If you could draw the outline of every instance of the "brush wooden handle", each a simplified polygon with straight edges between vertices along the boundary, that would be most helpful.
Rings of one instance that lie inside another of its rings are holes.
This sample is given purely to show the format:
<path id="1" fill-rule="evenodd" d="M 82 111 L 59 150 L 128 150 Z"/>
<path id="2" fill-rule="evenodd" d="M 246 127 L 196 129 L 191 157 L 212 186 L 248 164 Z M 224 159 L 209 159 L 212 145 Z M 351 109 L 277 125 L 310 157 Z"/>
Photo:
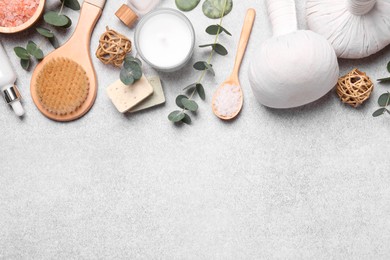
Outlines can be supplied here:
<path id="1" fill-rule="evenodd" d="M 102 14 L 102 10 L 101 8 L 87 2 L 84 2 L 82 6 L 79 20 L 76 28 L 72 37 L 70 41 L 79 46 L 87 47 L 89 50 L 91 35 L 97 22 Z"/>
<path id="2" fill-rule="evenodd" d="M 249 39 L 253 26 L 256 14 L 255 10 L 250 8 L 247 12 L 244 23 L 240 39 L 237 53 L 233 72 L 232 75 L 233 76 L 238 79 L 239 70 L 246 50 Z"/>

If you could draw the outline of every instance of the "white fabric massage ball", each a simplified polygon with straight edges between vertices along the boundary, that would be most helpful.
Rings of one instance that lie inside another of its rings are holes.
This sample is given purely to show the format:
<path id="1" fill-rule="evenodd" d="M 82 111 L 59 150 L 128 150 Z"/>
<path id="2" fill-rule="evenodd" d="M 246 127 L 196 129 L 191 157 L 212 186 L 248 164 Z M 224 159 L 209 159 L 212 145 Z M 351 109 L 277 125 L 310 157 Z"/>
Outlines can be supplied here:
<path id="1" fill-rule="evenodd" d="M 307 0 L 306 15 L 308 27 L 312 30 L 322 35 L 332 43 L 338 57 L 344 58 L 357 59 L 369 56 L 381 50 L 385 47 L 390 44 L 390 0 Z"/>
<path id="2" fill-rule="evenodd" d="M 285 35 L 272 38 L 266 41 L 262 46 L 252 61 L 250 68 L 249 77 L 254 95 L 260 103 L 266 106 L 274 108 L 291 108 L 307 104 L 320 98 L 326 94 L 336 85 L 339 74 L 339 69 L 336 56 L 332 47 L 323 37 L 310 31 L 305 31 L 301 30 Z"/>
<path id="3" fill-rule="evenodd" d="M 297 30 L 297 26 L 295 4 L 294 0 L 267 0 L 268 11 L 273 29 L 274 36 L 263 43 L 253 58 L 249 71 L 249 78 L 254 95 L 260 103 L 266 106 L 274 108 L 290 108 L 304 105 L 319 99 L 335 87 L 339 76 L 339 68 L 337 58 L 334 50 L 328 41 L 322 36 L 311 31 L 303 30 Z"/>

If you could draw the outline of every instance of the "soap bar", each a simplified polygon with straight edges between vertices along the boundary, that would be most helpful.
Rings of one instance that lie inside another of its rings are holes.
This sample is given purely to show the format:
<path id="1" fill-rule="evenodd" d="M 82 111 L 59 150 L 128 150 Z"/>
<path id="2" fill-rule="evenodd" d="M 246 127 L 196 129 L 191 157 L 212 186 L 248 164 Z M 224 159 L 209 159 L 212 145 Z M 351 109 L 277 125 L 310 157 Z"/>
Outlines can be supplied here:
<path id="1" fill-rule="evenodd" d="M 130 110 L 129 112 L 135 112 L 149 108 L 165 103 L 165 98 L 163 89 L 161 83 L 159 76 L 155 76 L 153 77 L 148 78 L 149 83 L 151 84 L 154 90 L 153 94 L 141 103 L 135 107 Z"/>
<path id="2" fill-rule="evenodd" d="M 107 93 L 109 97 L 119 112 L 124 113 L 128 112 L 128 111 L 153 94 L 153 88 L 149 82 L 144 75 L 134 84 L 129 86 L 125 85 L 119 80 L 110 85 L 107 89 Z"/>

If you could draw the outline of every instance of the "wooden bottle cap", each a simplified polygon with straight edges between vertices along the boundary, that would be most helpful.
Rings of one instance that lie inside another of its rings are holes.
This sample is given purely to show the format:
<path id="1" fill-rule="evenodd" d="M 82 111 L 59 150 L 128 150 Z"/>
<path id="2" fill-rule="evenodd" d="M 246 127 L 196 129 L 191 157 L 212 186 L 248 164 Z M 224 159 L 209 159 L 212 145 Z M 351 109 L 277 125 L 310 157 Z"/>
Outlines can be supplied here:
<path id="1" fill-rule="evenodd" d="M 133 27 L 132 26 L 138 18 L 137 14 L 128 6 L 125 4 L 123 4 L 117 11 L 115 14 L 123 23 L 129 27 Z"/>

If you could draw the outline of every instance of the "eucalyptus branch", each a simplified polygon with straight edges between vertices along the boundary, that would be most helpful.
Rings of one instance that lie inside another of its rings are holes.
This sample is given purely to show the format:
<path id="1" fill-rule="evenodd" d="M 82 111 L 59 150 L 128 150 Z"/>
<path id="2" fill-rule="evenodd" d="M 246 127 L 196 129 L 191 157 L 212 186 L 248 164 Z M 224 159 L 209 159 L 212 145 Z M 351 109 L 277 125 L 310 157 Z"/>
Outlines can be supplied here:
<path id="1" fill-rule="evenodd" d="M 378 99 L 378 105 L 381 107 L 373 113 L 373 117 L 377 117 L 382 115 L 386 113 L 390 114 L 390 108 L 388 108 L 390 105 L 390 92 L 389 92 L 382 94 Z M 390 82 L 390 77 L 386 78 L 379 79 L 377 80 L 381 83 L 386 83 Z M 390 61 L 387 65 L 387 70 L 390 74 Z"/>
<path id="2" fill-rule="evenodd" d="M 177 110 L 170 113 L 168 117 L 169 120 L 175 123 L 180 123 L 178 122 L 189 124 L 192 122 L 191 118 L 187 112 L 196 112 L 199 107 L 194 98 L 195 94 L 198 94 L 201 99 L 205 100 L 206 96 L 204 88 L 202 84 L 207 72 L 210 72 L 215 77 L 215 73 L 211 62 L 215 53 L 224 56 L 228 54 L 228 52 L 224 46 L 219 43 L 219 37 L 222 32 L 230 36 L 232 35 L 226 29 L 222 27 L 222 24 L 228 2 L 228 0 L 225 0 L 223 9 L 220 18 L 219 24 L 211 25 L 206 28 L 206 32 L 211 35 L 215 35 L 214 41 L 210 44 L 200 45 L 199 48 L 211 47 L 210 53 L 206 61 L 200 61 L 196 62 L 193 66 L 195 70 L 201 71 L 198 80 L 194 83 L 184 88 L 184 91 L 190 92 L 189 96 L 184 95 L 182 94 L 177 96 L 176 101 L 177 106 L 182 110 Z"/>

